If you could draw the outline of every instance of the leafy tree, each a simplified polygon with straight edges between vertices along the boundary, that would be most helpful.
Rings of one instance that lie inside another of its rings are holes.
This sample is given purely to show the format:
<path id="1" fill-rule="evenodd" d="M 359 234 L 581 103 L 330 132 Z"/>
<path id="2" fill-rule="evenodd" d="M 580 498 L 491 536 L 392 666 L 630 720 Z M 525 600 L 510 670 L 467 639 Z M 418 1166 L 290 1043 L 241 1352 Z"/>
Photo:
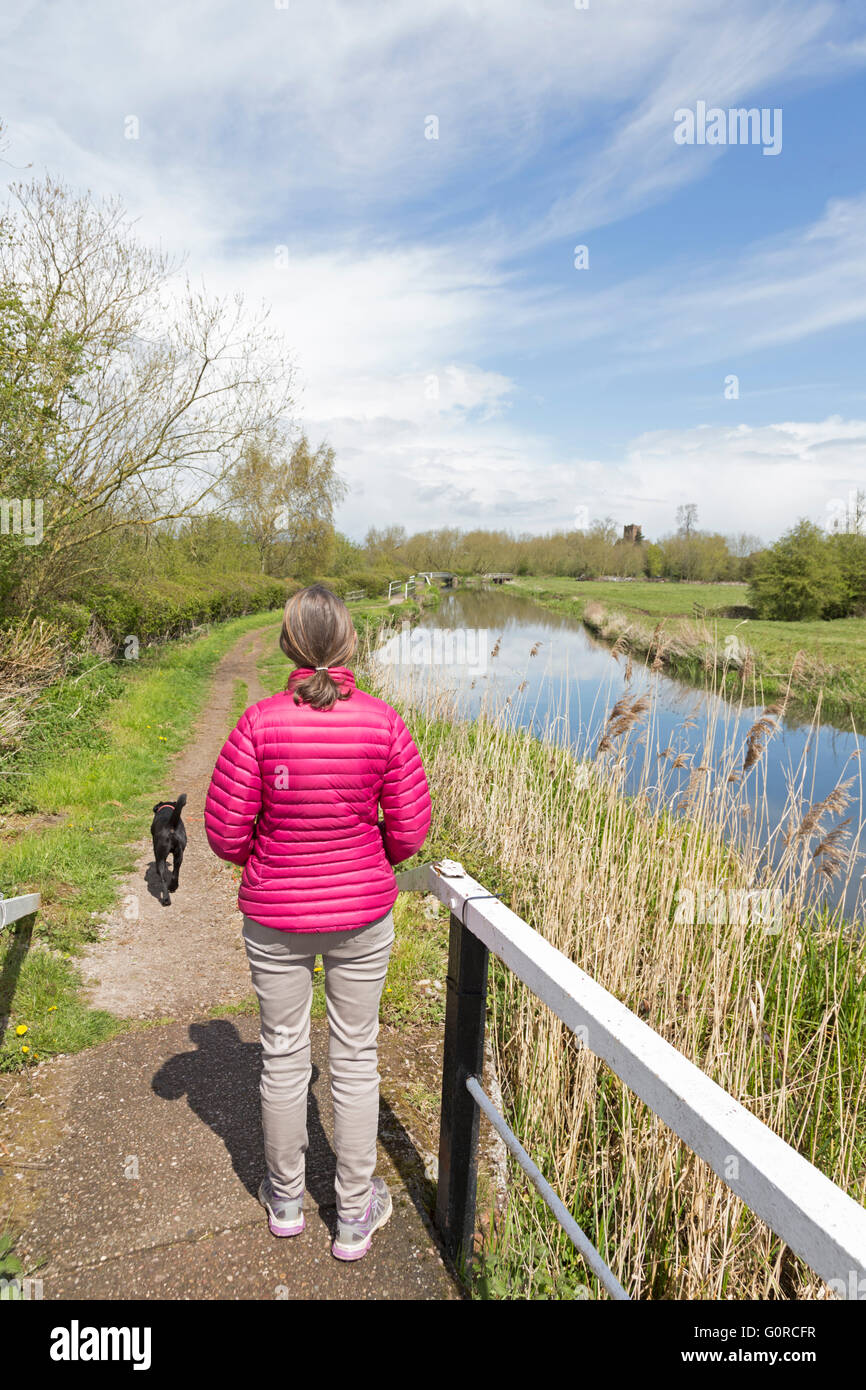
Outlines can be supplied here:
<path id="1" fill-rule="evenodd" d="M 366 535 L 364 545 L 368 559 L 373 564 L 396 563 L 407 540 L 405 528 L 401 525 L 391 525 L 381 529 L 370 527 Z"/>
<path id="2" fill-rule="evenodd" d="M 279 519 L 281 528 L 280 556 L 283 561 L 285 573 L 305 577 L 329 571 L 334 552 L 335 534 L 333 519 L 334 507 L 347 495 L 347 485 L 337 472 L 335 451 L 324 442 L 312 451 L 306 436 L 302 435 L 292 448 L 278 493 L 282 505 Z"/>
<path id="3" fill-rule="evenodd" d="M 830 542 L 819 527 L 806 519 L 802 519 L 759 558 L 750 585 L 750 601 L 757 609 L 760 617 L 785 621 L 811 620 L 838 615 L 845 610 L 848 592 L 845 581 L 838 569 Z"/>
<path id="4" fill-rule="evenodd" d="M 658 578 L 662 576 L 664 572 L 664 552 L 661 546 L 654 542 L 650 542 L 646 547 L 646 572 L 649 577 L 654 578 Z"/>
<path id="5" fill-rule="evenodd" d="M 825 616 L 847 616 L 851 614 L 866 615 L 866 535 L 853 532 L 833 534 L 829 539 L 828 546 L 831 562 L 837 570 L 844 589 L 844 602 L 842 611 L 827 612 Z"/>
<path id="6" fill-rule="evenodd" d="M 334 537 L 333 557 L 332 566 L 334 575 L 339 576 L 350 571 L 362 569 L 365 561 L 365 552 L 363 546 L 337 531 Z"/>

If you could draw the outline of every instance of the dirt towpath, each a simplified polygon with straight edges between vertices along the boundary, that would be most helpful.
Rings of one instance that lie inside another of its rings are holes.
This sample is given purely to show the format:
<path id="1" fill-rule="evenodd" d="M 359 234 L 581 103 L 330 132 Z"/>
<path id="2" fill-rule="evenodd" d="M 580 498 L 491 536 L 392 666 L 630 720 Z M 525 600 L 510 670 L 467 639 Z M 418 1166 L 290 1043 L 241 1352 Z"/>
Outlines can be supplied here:
<path id="1" fill-rule="evenodd" d="M 306 1229 L 300 1237 L 273 1238 L 255 1194 L 264 1169 L 258 1090 L 261 1056 L 256 1013 L 214 1018 L 213 1012 L 252 995 L 236 904 L 237 878 L 208 848 L 200 815 L 214 762 L 228 730 L 236 680 L 246 681 L 250 704 L 263 696 L 255 662 L 276 633 L 274 625 L 244 636 L 218 666 L 206 708 L 160 795 L 188 793 L 185 821 L 190 842 L 171 907 L 163 909 L 144 883 L 152 853 L 149 839 L 142 839 L 139 863 L 125 890 L 126 901 L 137 901 L 137 916 L 114 915 L 83 963 L 92 1003 L 139 1023 L 101 1046 L 41 1064 L 0 1086 L 0 1223 L 18 1234 L 16 1253 L 44 1299 L 458 1299 L 466 1297 L 441 1250 L 431 1223 L 435 1118 L 424 1124 L 406 1100 L 411 1091 L 436 1092 L 441 1074 L 442 1034 L 438 1027 L 380 1030 L 381 1095 L 378 1166 L 392 1193 L 394 1214 L 365 1259 L 346 1266 L 329 1255 L 336 1224 L 332 1111 L 327 1066 L 327 1023 L 312 1021 L 313 1078 L 308 1113 Z"/>
<path id="2" fill-rule="evenodd" d="M 267 645 L 276 641 L 276 627 L 270 626 L 244 636 L 217 666 L 208 702 L 187 745 L 174 764 L 168 787 L 154 789 L 154 803 L 164 796 L 173 800 L 186 791 L 188 799 L 183 815 L 188 838 L 178 889 L 169 907 L 163 907 L 155 893 L 152 844 L 146 827 L 140 844 L 136 870 L 122 890 L 118 907 L 107 920 L 105 935 L 88 949 L 80 962 L 90 1004 L 125 1018 L 183 1018 L 218 1004 L 236 1002 L 251 995 L 249 971 L 240 933 L 241 918 L 236 908 L 237 878 L 232 866 L 216 858 L 207 844 L 203 818 L 205 797 L 215 762 L 229 731 L 236 681 L 247 683 L 249 705 L 265 696 L 256 665 Z"/>

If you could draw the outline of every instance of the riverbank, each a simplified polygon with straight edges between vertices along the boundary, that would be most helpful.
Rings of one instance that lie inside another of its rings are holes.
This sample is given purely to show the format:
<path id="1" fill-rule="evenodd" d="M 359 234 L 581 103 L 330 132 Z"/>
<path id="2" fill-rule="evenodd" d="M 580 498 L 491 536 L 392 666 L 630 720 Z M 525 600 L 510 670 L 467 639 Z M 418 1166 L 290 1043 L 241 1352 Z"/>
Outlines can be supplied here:
<path id="1" fill-rule="evenodd" d="M 861 728 L 866 720 L 866 618 L 790 623 L 761 621 L 736 610 L 748 610 L 746 586 L 627 581 L 584 581 L 554 577 L 520 577 L 508 585 L 510 591 L 530 597 L 549 610 L 582 620 L 592 633 L 624 653 L 702 687 L 709 672 L 729 696 L 743 696 L 747 704 L 758 706 L 780 699 L 790 687 L 789 705 L 806 713 L 820 704 L 823 718 L 850 728 L 852 718 Z"/>
<path id="2" fill-rule="evenodd" d="M 434 799 L 434 823 L 423 857 L 451 857 L 857 1200 L 865 1196 L 866 1128 L 860 1074 L 866 1037 L 861 981 L 866 970 L 866 941 L 808 908 L 826 822 L 820 807 L 801 806 L 779 833 L 791 833 L 791 856 L 777 873 L 761 877 L 756 852 L 735 855 L 725 844 L 724 829 L 748 794 L 708 752 L 689 781 L 686 813 L 674 816 L 647 792 L 650 780 L 667 775 L 646 752 L 651 711 L 631 697 L 612 713 L 599 745 L 570 752 L 561 733 L 539 740 L 487 716 L 462 721 L 438 702 L 403 711 L 422 752 Z M 822 1284 L 694 1155 L 669 1132 L 513 977 L 494 962 L 488 1009 L 507 1121 L 633 1298 L 689 1299 L 812 1298 L 827 1296 Z M 506 1225 L 486 1256 L 485 1275 L 495 1298 L 598 1297 L 599 1288 L 526 1179 L 511 1165 Z M 627 771 L 636 758 L 647 768 L 642 790 L 626 796 Z M 403 694 L 380 672 L 375 690 L 399 705 Z"/>

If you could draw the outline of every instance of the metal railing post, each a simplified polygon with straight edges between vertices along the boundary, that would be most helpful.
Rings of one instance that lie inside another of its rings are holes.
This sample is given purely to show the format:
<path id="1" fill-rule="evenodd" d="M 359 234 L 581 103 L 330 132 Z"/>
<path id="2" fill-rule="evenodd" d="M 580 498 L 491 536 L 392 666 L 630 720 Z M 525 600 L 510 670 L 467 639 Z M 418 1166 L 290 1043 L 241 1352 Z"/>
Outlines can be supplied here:
<path id="1" fill-rule="evenodd" d="M 473 1254 L 480 1110 L 466 1086 L 467 1077 L 482 1075 L 489 949 L 452 913 L 450 919 L 450 934 L 446 1000 L 436 1215 L 436 1222 L 449 1255 L 455 1257 L 462 1248 L 466 1260 Z"/>

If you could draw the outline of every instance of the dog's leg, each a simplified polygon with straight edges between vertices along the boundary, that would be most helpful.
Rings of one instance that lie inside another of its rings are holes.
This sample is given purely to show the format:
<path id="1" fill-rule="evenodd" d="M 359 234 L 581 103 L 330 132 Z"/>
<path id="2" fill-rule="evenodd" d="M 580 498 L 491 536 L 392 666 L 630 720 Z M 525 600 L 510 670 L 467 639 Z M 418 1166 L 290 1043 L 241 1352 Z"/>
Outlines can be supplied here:
<path id="1" fill-rule="evenodd" d="M 177 891 L 179 883 L 179 872 L 183 858 L 183 849 L 175 849 L 172 851 L 173 865 L 173 872 L 171 880 L 169 884 L 169 891 L 173 892 Z"/>
<path id="2" fill-rule="evenodd" d="M 167 862 L 167 858 L 164 857 L 156 861 L 156 872 L 160 884 L 161 890 L 160 900 L 162 905 L 170 905 L 169 890 L 169 879 Z"/>

